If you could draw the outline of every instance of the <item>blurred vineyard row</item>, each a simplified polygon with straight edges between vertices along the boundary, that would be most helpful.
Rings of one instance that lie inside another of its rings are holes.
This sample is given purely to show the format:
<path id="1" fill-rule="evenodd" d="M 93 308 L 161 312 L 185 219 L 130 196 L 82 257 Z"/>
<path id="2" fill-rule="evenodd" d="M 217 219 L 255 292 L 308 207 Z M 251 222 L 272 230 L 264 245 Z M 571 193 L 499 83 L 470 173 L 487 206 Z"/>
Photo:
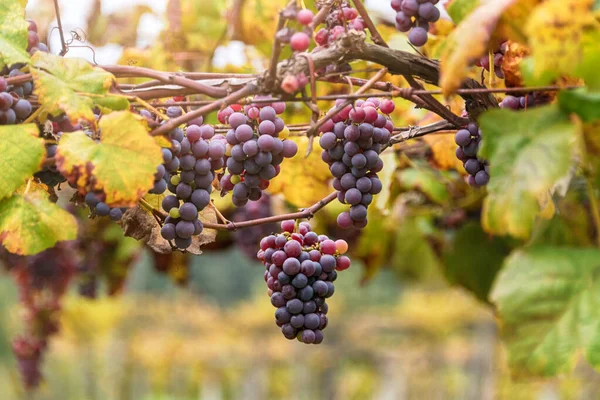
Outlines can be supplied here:
<path id="1" fill-rule="evenodd" d="M 192 291 L 164 286 L 166 279 L 155 276 L 146 257 L 136 266 L 134 278 L 122 296 L 89 301 L 73 294 L 66 300 L 60 335 L 53 339 L 43 370 L 46 380 L 34 398 L 46 400 L 63 399 L 441 399 L 598 399 L 600 379 L 581 365 L 573 376 L 567 380 L 524 384 L 511 381 L 497 337 L 493 316 L 468 295 L 458 290 L 429 285 L 402 288 L 391 274 L 384 273 L 364 288 L 359 288 L 360 272 L 357 268 L 342 276 L 330 308 L 330 323 L 323 346 L 308 346 L 285 340 L 274 324 L 272 307 L 264 294 L 259 271 L 243 262 L 235 251 L 222 256 L 204 255 L 202 264 L 193 265 Z M 1 328 L 0 333 L 0 386 L 3 400 L 23 398 L 9 343 L 19 329 L 20 320 L 16 294 L 7 276 L 1 276 L 0 281 Z M 208 275 L 225 266 L 232 272 L 220 282 L 214 279 L 211 293 Z M 250 292 L 236 294 L 235 276 L 245 281 Z M 221 298 L 214 293 L 229 294 Z"/>

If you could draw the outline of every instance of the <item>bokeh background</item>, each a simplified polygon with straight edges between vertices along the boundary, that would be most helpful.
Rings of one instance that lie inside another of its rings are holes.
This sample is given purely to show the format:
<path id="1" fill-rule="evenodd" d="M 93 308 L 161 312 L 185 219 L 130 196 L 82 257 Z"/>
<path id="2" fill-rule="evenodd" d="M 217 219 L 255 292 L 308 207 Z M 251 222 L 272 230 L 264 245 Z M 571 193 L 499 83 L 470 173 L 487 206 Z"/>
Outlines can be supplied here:
<path id="1" fill-rule="evenodd" d="M 402 230 L 391 245 L 393 257 L 383 257 L 377 253 L 385 239 L 373 232 L 365 239 L 348 238 L 362 256 L 336 281 L 336 293 L 330 303 L 330 323 L 321 346 L 309 346 L 285 340 L 275 325 L 272 307 L 265 294 L 262 266 L 229 235 L 223 235 L 199 257 L 158 260 L 147 250 L 138 248 L 127 255 L 128 276 L 117 297 L 104 294 L 111 288 L 101 281 L 95 301 L 80 296 L 75 288 L 64 301 L 60 333 L 52 338 L 43 364 L 44 382 L 33 398 L 53 400 L 106 399 L 415 399 L 591 399 L 600 396 L 600 377 L 584 364 L 579 364 L 571 376 L 545 381 L 516 381 L 511 379 L 492 310 L 467 291 L 448 285 L 430 246 L 422 247 L 421 240 L 430 227 L 428 219 L 413 218 L 402 221 Z M 58 2 L 70 47 L 67 57 L 82 57 L 99 64 L 124 63 L 166 70 L 200 70 L 252 72 L 267 66 L 275 11 L 283 1 L 249 0 L 243 2 L 244 21 L 228 12 L 233 2 L 214 0 L 165 1 L 121 0 L 63 0 Z M 0 286 L 0 396 L 7 400 L 25 398 L 9 342 L 23 329 L 17 290 L 9 274 L 1 273 Z M 52 1 L 29 0 L 28 15 L 36 21 L 54 54 L 61 50 Z M 387 0 L 366 1 L 393 47 L 409 49 L 403 36 L 384 24 L 394 17 Z M 331 229 L 336 210 L 334 204 L 314 224 L 333 236 L 340 233 Z M 401 109 L 396 122 L 411 123 L 425 116 L 420 111 Z M 117 257 L 105 259 L 102 270 L 119 272 L 125 261 Z M 288 111 L 290 121 L 306 122 L 307 116 L 301 105 Z M 118 237 L 119 249 L 136 246 L 127 239 Z M 274 209 L 291 207 L 274 198 Z"/>

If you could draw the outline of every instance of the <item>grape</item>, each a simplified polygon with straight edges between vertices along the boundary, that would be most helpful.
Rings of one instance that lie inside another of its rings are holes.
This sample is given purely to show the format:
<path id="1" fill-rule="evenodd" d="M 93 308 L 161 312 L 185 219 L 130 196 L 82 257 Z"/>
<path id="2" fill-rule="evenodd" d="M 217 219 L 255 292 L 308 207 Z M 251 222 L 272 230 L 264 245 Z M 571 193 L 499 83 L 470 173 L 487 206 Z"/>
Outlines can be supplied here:
<path id="1" fill-rule="evenodd" d="M 471 134 L 468 130 L 464 129 L 460 129 L 455 135 L 455 141 L 457 145 L 462 146 L 467 146 L 471 141 Z"/>
<path id="2" fill-rule="evenodd" d="M 112 208 L 109 213 L 110 219 L 114 221 L 118 221 L 121 220 L 123 214 L 120 208 Z"/>
<path id="3" fill-rule="evenodd" d="M 184 203 L 184 204 L 180 206 L 179 211 L 180 211 L 180 215 L 183 220 L 190 221 L 196 220 L 198 217 L 198 210 L 194 204 L 190 203 Z"/>
<path id="4" fill-rule="evenodd" d="M 290 40 L 290 45 L 293 51 L 304 51 L 308 49 L 310 42 L 310 40 L 307 34 L 303 32 L 298 32 L 293 35 L 292 36 Z"/>
<path id="5" fill-rule="evenodd" d="M 32 107 L 30 102 L 26 100 L 22 99 L 20 99 L 14 104 L 13 109 L 18 119 L 23 120 L 24 120 L 31 115 L 32 111 Z"/>
<path id="6" fill-rule="evenodd" d="M 97 215 L 102 217 L 110 215 L 109 214 L 111 209 L 110 208 L 107 204 L 103 202 L 98 202 L 95 208 L 95 210 Z"/>
<path id="7" fill-rule="evenodd" d="M 413 28 L 409 34 L 409 40 L 413 45 L 418 46 L 422 46 L 426 44 L 428 38 L 427 31 L 426 29 L 417 26 Z"/>
<path id="8" fill-rule="evenodd" d="M 90 192 L 86 194 L 84 200 L 86 204 L 87 205 L 91 208 L 93 208 L 97 206 L 97 205 L 100 201 L 96 196 L 94 193 Z"/>

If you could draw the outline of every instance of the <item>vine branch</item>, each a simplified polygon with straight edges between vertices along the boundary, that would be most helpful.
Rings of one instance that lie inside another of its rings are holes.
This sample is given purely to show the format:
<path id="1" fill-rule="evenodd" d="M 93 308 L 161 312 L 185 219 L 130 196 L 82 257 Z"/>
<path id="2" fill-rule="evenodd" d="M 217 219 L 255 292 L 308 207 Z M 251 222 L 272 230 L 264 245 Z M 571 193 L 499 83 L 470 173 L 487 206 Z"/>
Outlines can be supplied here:
<path id="1" fill-rule="evenodd" d="M 294 213 L 284 214 L 263 218 L 238 222 L 234 223 L 230 222 L 226 224 L 203 222 L 204 227 L 211 229 L 232 231 L 237 229 L 265 224 L 269 223 L 278 222 L 290 219 L 310 219 L 320 210 L 335 199 L 337 198 L 337 192 L 333 192 L 327 196 L 308 208 L 302 210 Z"/>

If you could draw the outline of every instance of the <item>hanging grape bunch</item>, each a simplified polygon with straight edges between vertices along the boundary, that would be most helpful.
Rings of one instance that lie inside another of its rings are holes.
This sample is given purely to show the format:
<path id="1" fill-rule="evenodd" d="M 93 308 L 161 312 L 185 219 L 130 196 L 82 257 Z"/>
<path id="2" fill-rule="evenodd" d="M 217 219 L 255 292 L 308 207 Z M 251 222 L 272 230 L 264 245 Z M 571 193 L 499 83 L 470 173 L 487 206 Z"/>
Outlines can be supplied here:
<path id="1" fill-rule="evenodd" d="M 289 134 L 289 130 L 282 119 L 276 115 L 285 112 L 285 103 L 279 102 L 273 104 L 261 103 L 254 103 L 243 107 L 239 105 L 231 105 L 218 113 L 219 122 L 229 124 L 231 128 L 226 135 L 227 148 L 226 159 L 226 173 L 220 181 L 223 194 L 233 190 L 232 200 L 235 206 L 240 207 L 246 204 L 250 200 L 256 201 L 261 198 L 262 193 L 269 185 L 270 180 L 279 174 L 281 164 L 284 158 L 291 158 L 298 152 L 297 143 L 286 139 Z"/>
<path id="2" fill-rule="evenodd" d="M 393 130 L 393 124 L 387 115 L 394 111 L 395 105 L 390 99 L 384 99 L 370 98 L 365 101 L 357 100 L 354 106 L 349 105 L 328 121 L 321 128 L 322 132 L 319 143 L 323 149 L 322 158 L 329 166 L 333 177 L 333 186 L 338 192 L 338 198 L 341 203 L 351 205 L 350 210 L 339 215 L 337 221 L 339 226 L 346 229 L 351 227 L 362 228 L 367 225 L 367 208 L 372 201 L 374 196 L 382 190 L 382 184 L 376 173 L 383 169 L 383 162 L 379 156 L 381 150 L 381 146 L 389 141 Z M 343 100 L 336 102 L 340 104 Z"/>
<path id="3" fill-rule="evenodd" d="M 328 323 L 327 315 L 328 307 L 326 300 L 334 294 L 334 282 L 337 278 L 337 271 L 342 271 L 350 267 L 350 259 L 343 255 L 349 247 L 344 240 L 333 241 L 324 235 L 317 235 L 307 222 L 301 222 L 296 231 L 294 220 L 288 220 L 281 223 L 282 234 L 266 236 L 261 241 L 257 257 L 264 263 L 266 270 L 264 275 L 272 305 L 277 308 L 275 315 L 276 323 L 281 329 L 283 335 L 290 340 L 297 339 L 306 344 L 320 344 L 323 340 L 323 331 Z"/>
<path id="4" fill-rule="evenodd" d="M 415 46 L 421 46 L 425 45 L 428 39 L 429 23 L 433 23 L 439 20 L 440 16 L 440 10 L 435 6 L 440 0 L 391 0 L 391 6 L 397 13 L 395 19 L 397 29 L 402 32 L 409 32 L 408 39 Z"/>
<path id="5" fill-rule="evenodd" d="M 455 143 L 459 146 L 456 150 L 456 155 L 459 160 L 463 162 L 463 166 L 469 175 L 468 180 L 469 185 L 475 187 L 485 186 L 489 181 L 490 177 L 489 172 L 489 166 L 486 161 L 477 158 L 477 153 L 481 143 L 482 133 L 478 126 L 474 123 L 470 123 L 465 129 L 458 130 L 455 136 Z"/>
<path id="6" fill-rule="evenodd" d="M 174 241 L 176 247 L 183 250 L 191 245 L 193 236 L 199 235 L 204 228 L 197 214 L 204 209 L 210 202 L 210 194 L 212 190 L 212 183 L 216 175 L 215 171 L 223 168 L 226 143 L 222 135 L 215 135 L 213 126 L 203 124 L 202 118 L 198 118 L 188 125 L 184 132 L 181 128 L 175 128 L 170 134 L 172 145 L 170 149 L 163 149 L 164 168 L 169 175 L 164 174 L 168 180 L 167 187 L 172 194 L 166 196 L 162 202 L 163 209 L 169 214 L 161 230 L 161 235 L 165 240 Z M 167 114 L 173 117 L 181 116 L 182 110 L 178 107 L 172 106 L 167 109 Z M 162 171 L 159 166 L 155 179 L 159 182 Z M 154 192 L 159 191 L 162 187 L 155 185 Z"/>
<path id="7" fill-rule="evenodd" d="M 504 41 L 497 49 L 495 49 L 492 55 L 492 59 L 494 67 L 494 72 L 497 77 L 501 79 L 505 79 L 505 74 L 501 67 L 502 67 L 504 56 L 508 47 L 508 42 Z M 491 68 L 490 60 L 490 56 L 487 54 L 477 59 L 476 65 L 479 67 L 483 67 L 486 71 L 490 72 Z"/>

